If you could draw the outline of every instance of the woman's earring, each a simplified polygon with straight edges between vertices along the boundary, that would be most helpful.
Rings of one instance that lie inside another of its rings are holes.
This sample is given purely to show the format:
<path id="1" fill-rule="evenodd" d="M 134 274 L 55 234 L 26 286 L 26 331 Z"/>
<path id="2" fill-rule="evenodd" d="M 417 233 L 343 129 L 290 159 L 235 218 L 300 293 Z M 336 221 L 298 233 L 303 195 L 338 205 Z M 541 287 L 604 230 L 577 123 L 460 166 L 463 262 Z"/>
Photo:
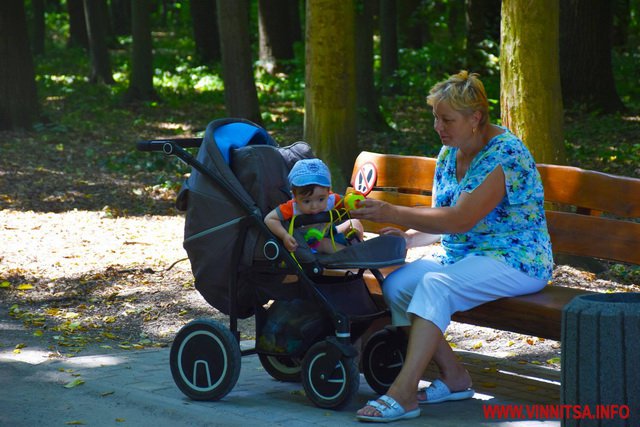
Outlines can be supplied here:
<path id="1" fill-rule="evenodd" d="M 472 130 L 473 135 L 477 134 L 476 133 L 477 128 L 475 127 L 473 127 Z"/>

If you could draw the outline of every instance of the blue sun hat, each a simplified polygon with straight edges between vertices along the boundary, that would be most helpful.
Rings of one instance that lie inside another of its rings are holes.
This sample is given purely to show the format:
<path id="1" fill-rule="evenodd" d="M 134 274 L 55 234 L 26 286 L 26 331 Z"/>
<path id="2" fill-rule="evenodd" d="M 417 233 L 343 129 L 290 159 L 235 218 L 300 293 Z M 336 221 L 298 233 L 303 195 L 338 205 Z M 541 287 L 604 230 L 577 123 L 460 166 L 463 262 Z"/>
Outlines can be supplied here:
<path id="1" fill-rule="evenodd" d="M 290 186 L 301 187 L 313 184 L 331 188 L 331 174 L 326 164 L 319 159 L 315 158 L 313 159 L 303 159 L 296 162 L 288 175 L 289 182 Z"/>

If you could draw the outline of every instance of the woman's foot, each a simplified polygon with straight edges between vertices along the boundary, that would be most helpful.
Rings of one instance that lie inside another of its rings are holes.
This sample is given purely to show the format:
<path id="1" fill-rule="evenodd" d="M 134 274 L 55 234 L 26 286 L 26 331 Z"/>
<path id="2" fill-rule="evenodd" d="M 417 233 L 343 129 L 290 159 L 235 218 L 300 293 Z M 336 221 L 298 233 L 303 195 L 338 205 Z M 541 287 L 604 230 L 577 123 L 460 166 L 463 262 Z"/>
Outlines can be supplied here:
<path id="1" fill-rule="evenodd" d="M 421 413 L 420 407 L 412 410 L 406 410 L 393 398 L 387 395 L 383 395 L 377 401 L 369 401 L 366 407 L 359 411 L 356 417 L 359 421 L 372 422 L 382 422 L 386 423 L 406 419 L 411 419 L 419 417 Z M 367 415 L 367 411 L 363 411 L 368 408 L 373 408 L 374 410 L 371 415 Z"/>
<path id="2" fill-rule="evenodd" d="M 399 395 L 401 394 L 390 388 L 386 395 L 392 399 L 396 402 L 403 408 L 405 412 L 409 412 L 413 411 L 419 407 L 416 395 L 410 396 L 404 398 Z M 378 417 L 382 415 L 378 409 L 370 405 L 366 405 L 366 406 L 357 411 L 357 415 L 362 416 Z M 378 398 L 377 402 L 383 405 L 388 406 L 385 402 Z"/>

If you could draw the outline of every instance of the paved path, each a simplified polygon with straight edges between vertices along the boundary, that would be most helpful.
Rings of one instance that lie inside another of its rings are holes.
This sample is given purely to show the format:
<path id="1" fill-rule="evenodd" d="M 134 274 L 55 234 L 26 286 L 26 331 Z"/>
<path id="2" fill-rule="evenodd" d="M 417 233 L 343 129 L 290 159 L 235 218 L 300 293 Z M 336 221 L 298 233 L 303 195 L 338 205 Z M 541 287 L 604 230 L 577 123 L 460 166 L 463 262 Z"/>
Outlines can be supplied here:
<path id="1" fill-rule="evenodd" d="M 276 382 L 266 373 L 255 355 L 243 357 L 240 379 L 232 392 L 219 402 L 198 402 L 187 399 L 174 384 L 169 369 L 169 349 L 160 349 L 76 357 L 65 359 L 49 359 L 46 352 L 27 347 L 18 355 L 6 348 L 0 350 L 0 426 L 62 426 L 76 424 L 94 426 L 248 426 L 322 426 L 365 425 L 355 421 L 354 412 L 368 400 L 376 397 L 363 378 L 356 398 L 342 411 L 318 409 L 305 398 L 301 384 Z M 495 426 L 498 420 L 486 418 L 483 410 L 487 405 L 510 406 L 516 405 L 557 404 L 559 399 L 558 372 L 533 365 L 521 365 L 467 353 L 459 353 L 474 378 L 477 393 L 473 399 L 424 407 L 420 418 L 395 424 L 403 426 Z M 501 420 L 500 426 L 560 426 L 559 421 L 528 419 Z M 75 380 L 80 380 L 84 383 L 70 389 L 63 386 Z"/>

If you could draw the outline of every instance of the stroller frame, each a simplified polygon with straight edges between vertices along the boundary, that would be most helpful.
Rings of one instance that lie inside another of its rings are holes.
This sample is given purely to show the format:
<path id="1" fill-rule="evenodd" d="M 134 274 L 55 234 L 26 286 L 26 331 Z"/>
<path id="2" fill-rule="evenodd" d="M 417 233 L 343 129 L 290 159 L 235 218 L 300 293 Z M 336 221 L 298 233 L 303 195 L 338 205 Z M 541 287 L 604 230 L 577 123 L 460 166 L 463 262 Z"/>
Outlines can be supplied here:
<path id="1" fill-rule="evenodd" d="M 137 141 L 137 150 L 148 152 L 161 152 L 168 156 L 174 156 L 203 175 L 245 209 L 246 216 L 240 219 L 240 234 L 233 244 L 231 259 L 236 263 L 240 260 L 246 233 L 250 226 L 258 227 L 277 247 L 275 258 L 285 263 L 288 271 L 295 272 L 302 287 L 330 315 L 335 333 L 308 349 L 301 367 L 301 375 L 307 396 L 313 403 L 322 408 L 336 409 L 348 404 L 360 385 L 356 359 L 359 353 L 352 343 L 351 322 L 369 322 L 389 315 L 389 309 L 380 309 L 374 313 L 350 316 L 337 309 L 334 303 L 321 292 L 309 275 L 320 276 L 325 268 L 316 260 L 302 267 L 264 223 L 261 211 L 248 203 L 231 187 L 186 149 L 199 148 L 203 142 L 203 138 L 178 138 Z M 177 335 L 172 347 L 171 364 L 173 378 L 181 391 L 194 400 L 218 400 L 230 392 L 238 379 L 240 367 L 239 357 L 258 353 L 266 371 L 278 380 L 296 381 L 298 375 L 280 371 L 279 364 L 283 359 L 286 365 L 293 360 L 286 355 L 276 356 L 261 353 L 255 348 L 240 350 L 240 341 L 238 303 L 238 273 L 231 275 L 228 291 L 229 302 L 228 306 L 229 326 L 227 331 L 219 322 L 208 319 L 195 320 L 184 326 Z M 398 372 L 406 353 L 406 341 L 400 332 L 388 327 L 373 334 L 362 351 L 362 365 L 367 382 L 376 392 L 384 393 Z M 189 355 L 193 351 L 219 354 L 219 359 L 225 361 L 222 371 L 216 374 L 207 362 L 205 370 L 200 355 Z M 337 391 L 333 388 L 325 389 L 318 378 L 331 378 L 335 376 L 337 367 L 341 368 L 346 386 Z M 261 128 L 246 119 L 222 119 L 211 123 L 243 123 Z M 378 269 L 369 268 L 381 284 L 384 278 Z M 183 371 L 182 363 L 193 364 L 187 376 Z M 317 217 L 303 219 L 300 224 L 319 222 Z M 207 377 L 205 382 L 209 386 L 199 387 L 203 374 Z M 356 277 L 361 277 L 366 269 L 360 267 Z M 186 340 L 192 340 L 194 345 L 185 344 Z M 307 357 L 318 362 L 307 362 Z M 235 363 L 226 363 L 227 359 Z"/>

